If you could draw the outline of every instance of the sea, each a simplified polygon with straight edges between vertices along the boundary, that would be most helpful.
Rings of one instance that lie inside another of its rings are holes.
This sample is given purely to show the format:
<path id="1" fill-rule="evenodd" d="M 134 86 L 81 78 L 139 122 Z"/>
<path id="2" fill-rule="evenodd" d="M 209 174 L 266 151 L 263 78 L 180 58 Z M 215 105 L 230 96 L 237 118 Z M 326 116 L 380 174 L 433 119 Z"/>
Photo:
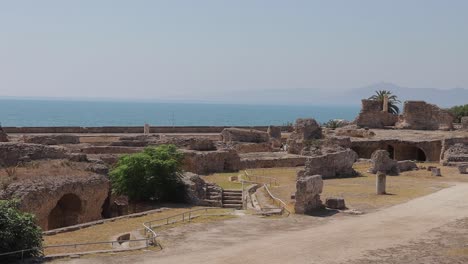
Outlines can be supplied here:
<path id="1" fill-rule="evenodd" d="M 359 112 L 359 106 L 328 106 L 306 105 L 256 105 L 200 103 L 175 103 L 141 102 L 103 101 L 42 100 L 20 99 L 0 99 L 0 121 L 2 126 L 14 126 L 18 127 L 31 126 L 81 126 L 85 127 L 102 126 L 142 126 L 147 123 L 153 126 L 243 126 L 266 125 L 283 125 L 294 122 L 298 118 L 313 118 L 322 123 L 332 119 L 338 119 L 353 120 Z"/>

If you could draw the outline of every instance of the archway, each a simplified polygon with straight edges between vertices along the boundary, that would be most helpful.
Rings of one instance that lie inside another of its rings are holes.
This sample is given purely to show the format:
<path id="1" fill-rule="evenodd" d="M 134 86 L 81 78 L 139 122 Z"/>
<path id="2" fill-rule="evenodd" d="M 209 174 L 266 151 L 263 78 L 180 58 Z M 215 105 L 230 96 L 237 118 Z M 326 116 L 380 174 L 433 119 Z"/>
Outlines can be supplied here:
<path id="1" fill-rule="evenodd" d="M 388 153 L 389 151 L 389 155 L 391 159 L 395 159 L 395 151 L 393 146 L 392 145 L 388 145 L 387 148 Z"/>
<path id="2" fill-rule="evenodd" d="M 69 193 L 64 195 L 57 203 L 56 205 L 51 211 L 48 218 L 48 228 L 49 230 L 68 226 L 77 224 L 79 223 L 78 219 L 82 208 L 81 203 L 81 199 L 77 195 Z"/>
<path id="3" fill-rule="evenodd" d="M 400 144 L 394 146 L 394 159 L 399 161 L 404 160 L 425 161 L 427 160 L 427 157 L 424 151 L 420 148 L 414 145 L 408 144 Z"/>
<path id="4" fill-rule="evenodd" d="M 418 148 L 417 153 L 417 159 L 415 160 L 420 161 L 426 161 L 427 159 L 426 155 L 424 151 L 422 149 Z"/>

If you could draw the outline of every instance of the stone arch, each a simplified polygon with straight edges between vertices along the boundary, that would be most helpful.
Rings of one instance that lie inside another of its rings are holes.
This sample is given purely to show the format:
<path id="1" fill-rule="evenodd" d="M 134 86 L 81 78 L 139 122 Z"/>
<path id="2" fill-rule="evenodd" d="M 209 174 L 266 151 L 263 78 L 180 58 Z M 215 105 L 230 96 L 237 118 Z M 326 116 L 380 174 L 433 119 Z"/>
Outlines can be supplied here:
<path id="1" fill-rule="evenodd" d="M 395 153 L 394 155 L 394 159 L 399 161 L 404 160 L 426 161 L 428 160 L 425 150 L 413 144 L 407 144 L 403 143 L 394 146 Z"/>
<path id="2" fill-rule="evenodd" d="M 56 205 L 50 212 L 48 218 L 48 228 L 49 230 L 78 224 L 80 220 L 79 220 L 82 209 L 82 202 L 79 196 L 72 193 L 67 193 L 61 197 L 58 201 Z"/>

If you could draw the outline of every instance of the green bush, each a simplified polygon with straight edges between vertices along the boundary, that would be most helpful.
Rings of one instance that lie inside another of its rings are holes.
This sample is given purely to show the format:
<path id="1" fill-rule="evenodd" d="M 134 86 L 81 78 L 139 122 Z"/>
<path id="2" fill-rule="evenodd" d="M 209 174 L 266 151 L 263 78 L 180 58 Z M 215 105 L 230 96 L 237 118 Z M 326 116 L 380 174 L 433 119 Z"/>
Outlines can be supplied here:
<path id="1" fill-rule="evenodd" d="M 449 111 L 453 114 L 455 118 L 455 122 L 457 122 L 457 123 L 461 122 L 461 117 L 466 116 L 468 116 L 468 104 L 464 104 L 466 105 L 455 106 L 449 109 Z"/>
<path id="2" fill-rule="evenodd" d="M 125 155 L 120 158 L 115 168 L 110 173 L 113 193 L 120 195 L 127 195 L 131 200 L 138 201 L 179 201 L 183 200 L 185 193 L 180 177 L 183 154 L 178 151 L 174 145 L 163 145 L 156 147 L 152 147 L 146 148 L 143 152 L 129 155 Z"/>
<path id="3" fill-rule="evenodd" d="M 322 125 L 327 128 L 334 129 L 342 127 L 348 124 L 349 123 L 343 120 L 332 119 Z"/>
<path id="4" fill-rule="evenodd" d="M 34 215 L 22 212 L 18 210 L 19 202 L 16 200 L 0 200 L 0 253 L 11 252 L 26 249 L 34 249 L 31 251 L 24 252 L 24 257 L 37 257 L 42 255 L 42 230 L 36 224 Z M 0 257 L 0 263 L 5 263 L 2 261 L 6 261 L 19 258 L 21 255 L 19 254 Z"/>

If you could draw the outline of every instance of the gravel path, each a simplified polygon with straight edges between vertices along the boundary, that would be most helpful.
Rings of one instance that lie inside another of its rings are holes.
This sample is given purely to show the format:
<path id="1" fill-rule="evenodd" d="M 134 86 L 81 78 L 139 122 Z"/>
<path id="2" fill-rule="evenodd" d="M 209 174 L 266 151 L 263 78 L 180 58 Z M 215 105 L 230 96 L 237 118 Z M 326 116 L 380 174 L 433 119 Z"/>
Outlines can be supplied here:
<path id="1" fill-rule="evenodd" d="M 247 216 L 210 226 L 194 225 L 171 231 L 165 235 L 178 235 L 179 239 L 167 246 L 162 252 L 137 254 L 125 256 L 110 256 L 70 260 L 68 263 L 210 263 L 243 263 L 344 263 L 363 258 L 368 252 L 389 249 L 399 246 L 410 245 L 413 241 L 430 236 L 430 231 L 450 224 L 460 219 L 468 217 L 468 184 L 461 183 L 427 196 L 418 198 L 406 203 L 388 208 L 377 212 L 359 216 L 334 215 L 331 219 L 312 217 L 294 217 L 286 219 L 268 220 Z"/>

